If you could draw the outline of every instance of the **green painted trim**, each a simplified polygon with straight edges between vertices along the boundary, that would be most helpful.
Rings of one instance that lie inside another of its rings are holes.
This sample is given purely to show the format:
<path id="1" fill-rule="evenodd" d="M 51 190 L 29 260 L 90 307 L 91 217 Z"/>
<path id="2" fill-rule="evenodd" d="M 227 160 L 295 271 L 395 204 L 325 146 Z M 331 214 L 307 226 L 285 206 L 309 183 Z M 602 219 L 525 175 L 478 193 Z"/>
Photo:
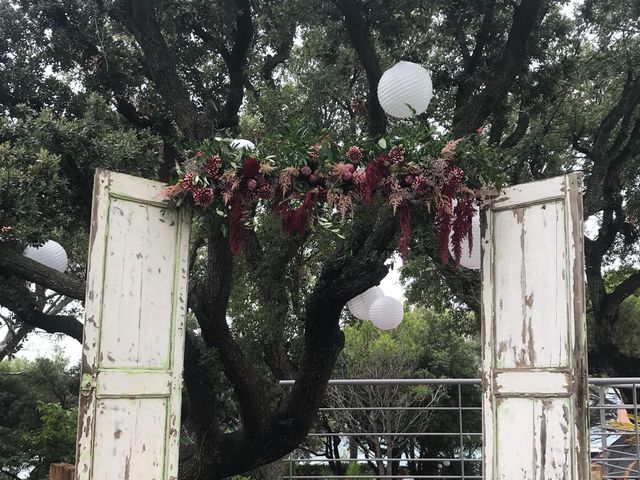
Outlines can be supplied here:
<path id="1" fill-rule="evenodd" d="M 107 180 L 106 184 L 102 186 L 99 199 L 106 205 L 102 206 L 101 211 L 105 219 L 105 230 L 103 240 L 103 247 L 101 263 L 102 272 L 102 276 L 100 288 L 100 304 L 98 318 L 95 323 L 97 330 L 96 347 L 93 368 L 95 372 L 96 378 L 99 373 L 100 354 L 102 339 L 102 326 L 104 302 L 104 294 L 106 271 L 107 248 L 110 225 L 110 215 L 111 199 L 109 192 L 111 181 L 109 172 L 107 175 Z M 93 478 L 96 424 L 97 416 L 97 407 L 98 401 L 95 388 L 93 392 L 92 411 L 92 437 L 89 452 L 90 459 L 89 466 L 89 478 Z"/>
<path id="2" fill-rule="evenodd" d="M 140 399 L 171 399 L 171 393 L 168 394 L 142 394 L 138 395 L 126 394 L 112 394 L 114 395 L 106 394 L 96 394 L 94 398 L 102 400 L 125 399 L 131 400 Z"/>
<path id="3" fill-rule="evenodd" d="M 112 198 L 127 201 L 134 203 L 140 204 L 157 207 L 162 209 L 169 210 L 178 211 L 175 209 L 170 207 L 166 202 L 162 202 L 137 198 L 132 196 L 116 192 L 109 192 L 109 197 Z"/>
<path id="4" fill-rule="evenodd" d="M 176 316 L 177 310 L 176 306 L 178 298 L 176 290 L 179 284 L 180 264 L 180 247 L 182 235 L 183 224 L 182 211 L 176 209 L 176 230 L 174 240 L 173 276 L 171 296 L 171 323 L 170 328 L 171 332 L 169 350 L 169 362 L 168 369 L 171 371 L 174 363 L 174 343 L 176 331 Z"/>
<path id="5" fill-rule="evenodd" d="M 175 341 L 177 325 L 177 304 L 179 297 L 177 290 L 180 282 L 180 249 L 182 238 L 182 231 L 185 225 L 184 218 L 184 209 L 176 209 L 176 219 L 177 225 L 174 246 L 174 265 L 172 289 L 171 312 L 171 330 L 169 356 L 172 384 L 168 402 L 166 408 L 164 436 L 165 442 L 165 447 L 163 453 L 163 478 L 168 480 L 169 468 L 170 436 L 170 424 L 172 413 L 172 395 L 174 391 L 174 382 L 182 379 L 182 371 L 178 372 L 173 371 L 174 365 L 175 345 Z M 186 327 L 186 317 L 185 319 L 185 329 Z M 180 429 L 180 425 L 176 428 Z"/>
<path id="6" fill-rule="evenodd" d="M 102 372 L 111 372 L 139 374 L 144 373 L 167 374 L 172 373 L 172 370 L 164 368 L 134 368 L 104 367 L 99 369 Z"/>

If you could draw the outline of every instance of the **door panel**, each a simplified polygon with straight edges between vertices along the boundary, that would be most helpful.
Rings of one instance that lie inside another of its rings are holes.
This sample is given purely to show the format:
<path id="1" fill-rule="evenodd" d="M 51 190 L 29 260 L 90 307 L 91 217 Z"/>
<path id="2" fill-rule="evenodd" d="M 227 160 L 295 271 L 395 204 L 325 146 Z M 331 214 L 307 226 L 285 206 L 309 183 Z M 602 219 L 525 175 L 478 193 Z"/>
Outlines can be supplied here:
<path id="1" fill-rule="evenodd" d="M 188 267 L 189 213 L 186 209 L 175 210 L 161 202 L 160 191 L 164 184 L 98 169 L 95 177 L 87 288 L 76 472 L 79 480 L 147 479 L 152 480 L 177 479 L 180 413 Z"/>
<path id="2" fill-rule="evenodd" d="M 483 213 L 485 219 L 482 243 L 483 264 L 483 336 L 484 478 L 504 480 L 519 478 L 546 480 L 581 480 L 588 477 L 588 446 L 586 432 L 586 401 L 587 383 L 581 178 L 578 173 L 505 189 Z"/>

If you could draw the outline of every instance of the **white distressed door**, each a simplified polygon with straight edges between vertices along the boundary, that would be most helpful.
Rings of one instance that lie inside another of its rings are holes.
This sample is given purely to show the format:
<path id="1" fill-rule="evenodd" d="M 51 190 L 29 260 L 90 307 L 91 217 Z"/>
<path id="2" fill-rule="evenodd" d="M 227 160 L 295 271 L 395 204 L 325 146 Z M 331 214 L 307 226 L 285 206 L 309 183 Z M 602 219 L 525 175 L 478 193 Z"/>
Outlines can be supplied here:
<path id="1" fill-rule="evenodd" d="M 579 173 L 507 188 L 484 212 L 486 225 L 482 240 L 483 254 L 483 336 L 484 478 L 488 480 L 583 480 L 589 478 L 586 404 L 587 384 L 581 180 Z"/>
<path id="2" fill-rule="evenodd" d="M 190 216 L 188 210 L 168 208 L 160 199 L 161 183 L 98 169 L 95 175 L 85 313 L 85 323 L 76 469 L 78 480 L 168 480 L 177 478 L 182 376 L 187 287 Z"/>

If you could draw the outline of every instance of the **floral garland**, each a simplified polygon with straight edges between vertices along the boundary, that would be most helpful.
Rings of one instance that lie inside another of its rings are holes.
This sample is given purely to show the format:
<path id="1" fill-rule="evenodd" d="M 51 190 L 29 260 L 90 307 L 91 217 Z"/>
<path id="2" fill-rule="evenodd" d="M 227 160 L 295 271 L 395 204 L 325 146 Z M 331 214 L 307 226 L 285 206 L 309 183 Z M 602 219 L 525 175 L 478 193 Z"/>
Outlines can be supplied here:
<path id="1" fill-rule="evenodd" d="M 411 231 L 411 206 L 420 206 L 434 212 L 439 236 L 441 260 L 448 263 L 450 237 L 455 259 L 459 264 L 463 240 L 468 240 L 470 250 L 472 241 L 472 219 L 474 212 L 474 193 L 464 185 L 464 171 L 454 164 L 454 155 L 460 139 L 448 142 L 435 159 L 421 158 L 418 152 L 407 153 L 401 144 L 388 148 L 384 139 L 380 140 L 372 151 L 355 145 L 342 152 L 338 146 L 327 138 L 301 154 L 297 165 L 276 168 L 269 157 L 260 160 L 244 149 L 238 150 L 231 147 L 231 139 L 216 138 L 214 142 L 204 145 L 195 155 L 183 164 L 179 182 L 164 189 L 164 195 L 179 204 L 189 197 L 197 207 L 229 218 L 229 236 L 231 250 L 236 254 L 242 247 L 246 225 L 257 205 L 262 204 L 277 214 L 287 235 L 306 235 L 313 227 L 315 221 L 337 233 L 331 218 L 336 217 L 342 222 L 361 204 L 369 206 L 376 197 L 383 198 L 400 217 L 401 235 L 398 249 L 406 259 Z"/>

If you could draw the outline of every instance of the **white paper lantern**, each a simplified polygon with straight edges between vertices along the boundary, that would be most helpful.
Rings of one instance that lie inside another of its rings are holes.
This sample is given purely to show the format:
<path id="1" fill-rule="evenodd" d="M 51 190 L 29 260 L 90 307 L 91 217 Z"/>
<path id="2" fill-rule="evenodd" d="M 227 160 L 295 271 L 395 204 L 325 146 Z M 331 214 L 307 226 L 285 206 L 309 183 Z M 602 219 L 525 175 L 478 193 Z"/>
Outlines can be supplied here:
<path id="1" fill-rule="evenodd" d="M 46 266 L 56 270 L 63 273 L 67 268 L 68 264 L 68 260 L 67 255 L 63 247 L 58 243 L 52 240 L 50 240 L 39 247 L 29 246 L 25 248 L 23 255 Z"/>
<path id="2" fill-rule="evenodd" d="M 382 289 L 378 286 L 374 286 L 347 302 L 347 305 L 352 315 L 362 320 L 369 320 L 369 311 L 372 304 L 376 300 L 384 296 Z"/>
<path id="3" fill-rule="evenodd" d="M 255 144 L 252 142 L 248 140 L 244 139 L 235 139 L 230 144 L 232 148 L 237 149 L 242 149 L 251 150 L 255 148 Z"/>
<path id="4" fill-rule="evenodd" d="M 424 113 L 432 98 L 432 82 L 429 72 L 421 65 L 411 62 L 401 61 L 383 73 L 378 85 L 378 98 L 381 106 L 388 115 L 399 118 L 408 118 L 416 114 Z"/>
<path id="5" fill-rule="evenodd" d="M 460 265 L 466 268 L 477 270 L 481 268 L 481 238 L 480 219 L 477 210 L 472 219 L 472 249 L 470 252 L 468 239 L 464 239 L 462 243 L 462 248 L 460 261 Z M 452 256 L 454 256 L 453 244 L 450 239 L 449 249 Z M 451 236 L 454 235 L 452 231 Z"/>
<path id="6" fill-rule="evenodd" d="M 381 330 L 389 330 L 397 327 L 402 322 L 404 313 L 402 304 L 395 298 L 384 296 L 374 301 L 370 308 L 369 314 L 371 322 L 378 328 Z"/>

